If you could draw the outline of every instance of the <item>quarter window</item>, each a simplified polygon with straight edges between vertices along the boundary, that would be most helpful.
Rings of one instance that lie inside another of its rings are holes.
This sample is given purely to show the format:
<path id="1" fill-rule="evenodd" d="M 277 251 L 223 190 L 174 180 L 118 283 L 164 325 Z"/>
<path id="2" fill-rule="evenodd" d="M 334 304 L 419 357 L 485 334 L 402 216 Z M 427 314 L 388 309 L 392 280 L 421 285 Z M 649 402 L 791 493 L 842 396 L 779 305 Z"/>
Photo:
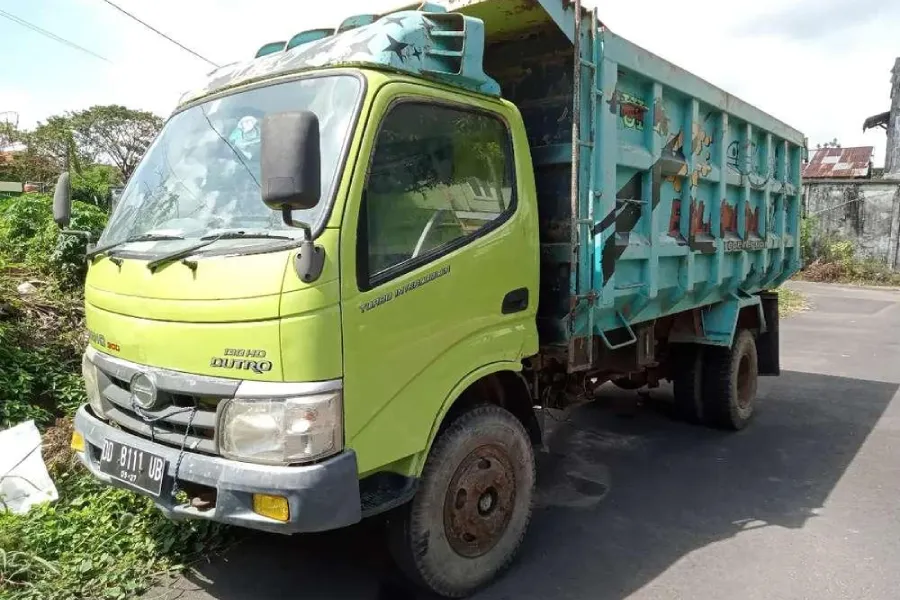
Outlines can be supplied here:
<path id="1" fill-rule="evenodd" d="M 360 215 L 360 283 L 367 288 L 405 272 L 459 246 L 499 225 L 515 208 L 512 157 L 508 131 L 504 122 L 488 114 L 439 105 L 407 102 L 395 106 L 385 119 L 377 138 Z"/>

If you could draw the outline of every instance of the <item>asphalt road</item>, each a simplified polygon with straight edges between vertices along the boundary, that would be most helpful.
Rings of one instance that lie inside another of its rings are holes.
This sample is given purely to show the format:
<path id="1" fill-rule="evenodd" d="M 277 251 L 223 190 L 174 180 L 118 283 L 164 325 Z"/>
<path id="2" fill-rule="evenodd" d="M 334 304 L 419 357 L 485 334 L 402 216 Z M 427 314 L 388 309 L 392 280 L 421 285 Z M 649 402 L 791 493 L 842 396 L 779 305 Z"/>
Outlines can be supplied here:
<path id="1" fill-rule="evenodd" d="M 621 409 L 630 393 L 610 388 L 600 402 L 582 407 L 556 426 L 550 438 L 550 452 L 539 458 L 539 504 L 518 562 L 500 581 L 476 597 L 482 600 L 750 599 L 895 599 L 900 597 L 900 328 L 900 292 L 798 283 L 812 307 L 782 322 L 782 377 L 761 379 L 757 419 L 746 431 L 730 434 L 688 425 L 669 419 L 649 402 L 635 412 Z M 373 523 L 346 530 L 295 538 L 253 534 L 230 551 L 145 596 L 162 600 L 232 600 L 276 598 L 425 600 L 397 586 Z M 653 397 L 671 393 L 663 387 Z"/>

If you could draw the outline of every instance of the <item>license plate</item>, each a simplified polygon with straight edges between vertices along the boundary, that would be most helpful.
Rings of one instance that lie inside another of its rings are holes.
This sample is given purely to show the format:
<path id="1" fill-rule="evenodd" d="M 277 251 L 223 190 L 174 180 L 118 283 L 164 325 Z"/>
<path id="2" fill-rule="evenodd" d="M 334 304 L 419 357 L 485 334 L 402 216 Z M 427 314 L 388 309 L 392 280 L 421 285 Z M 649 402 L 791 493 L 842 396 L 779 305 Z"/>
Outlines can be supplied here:
<path id="1" fill-rule="evenodd" d="M 165 459 L 150 453 L 113 441 L 105 440 L 100 460 L 100 471 L 131 486 L 155 496 L 160 495 L 163 480 L 166 470 L 166 463 Z"/>

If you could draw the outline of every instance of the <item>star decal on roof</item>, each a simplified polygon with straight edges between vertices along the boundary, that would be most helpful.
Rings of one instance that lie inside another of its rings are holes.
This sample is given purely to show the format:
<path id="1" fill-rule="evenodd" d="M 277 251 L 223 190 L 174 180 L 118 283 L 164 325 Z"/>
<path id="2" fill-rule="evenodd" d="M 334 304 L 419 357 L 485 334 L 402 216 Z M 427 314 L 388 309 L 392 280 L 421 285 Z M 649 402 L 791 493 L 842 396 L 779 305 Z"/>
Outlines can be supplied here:
<path id="1" fill-rule="evenodd" d="M 403 42 L 398 41 L 388 34 L 387 37 L 389 41 L 389 45 L 382 52 L 393 52 L 401 61 L 405 61 L 406 57 L 403 53 L 406 48 L 408 48 L 410 44 Z"/>

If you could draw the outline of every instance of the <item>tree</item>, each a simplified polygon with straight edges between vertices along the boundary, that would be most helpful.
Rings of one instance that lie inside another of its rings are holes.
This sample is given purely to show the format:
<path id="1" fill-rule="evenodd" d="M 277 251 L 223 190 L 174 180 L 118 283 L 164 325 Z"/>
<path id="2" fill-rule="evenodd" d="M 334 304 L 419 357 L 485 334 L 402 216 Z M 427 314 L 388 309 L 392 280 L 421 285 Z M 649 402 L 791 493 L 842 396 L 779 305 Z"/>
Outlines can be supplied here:
<path id="1" fill-rule="evenodd" d="M 25 136 L 25 140 L 30 152 L 50 163 L 59 171 L 71 169 L 77 172 L 81 172 L 81 164 L 92 162 L 94 157 L 89 155 L 77 144 L 73 134 L 74 123 L 71 116 L 67 115 L 50 116 L 46 122 L 39 122 L 36 128 Z"/>
<path id="2" fill-rule="evenodd" d="M 88 109 L 72 113 L 67 116 L 73 132 L 75 143 L 79 151 L 92 162 L 109 162 L 117 168 L 123 182 L 129 178 L 146 150 L 162 126 L 164 120 L 150 112 L 130 109 L 119 105 L 95 106 Z"/>

